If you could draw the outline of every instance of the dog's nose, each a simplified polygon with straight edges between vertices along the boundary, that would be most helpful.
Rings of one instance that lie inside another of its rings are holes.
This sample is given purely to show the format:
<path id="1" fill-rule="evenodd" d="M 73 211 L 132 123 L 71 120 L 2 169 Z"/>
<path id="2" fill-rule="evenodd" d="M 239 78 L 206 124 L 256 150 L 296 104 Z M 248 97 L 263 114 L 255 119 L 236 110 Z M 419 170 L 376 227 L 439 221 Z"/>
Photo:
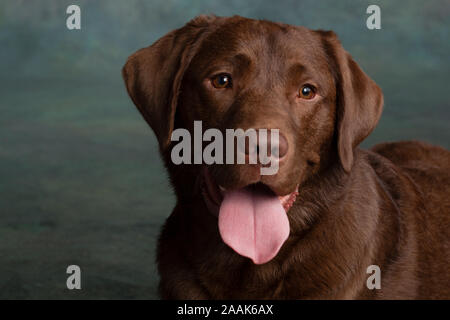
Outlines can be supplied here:
<path id="1" fill-rule="evenodd" d="M 258 133 L 257 141 L 249 140 L 251 141 L 246 141 L 245 150 L 245 154 L 248 155 L 255 153 L 255 154 L 259 154 L 260 148 L 265 147 L 265 151 L 267 155 L 281 159 L 287 155 L 288 151 L 288 143 L 286 139 L 283 134 L 279 133 L 278 135 L 278 139 L 274 139 L 272 142 L 271 132 L 272 131 L 268 130 L 266 135 L 264 136 Z"/>

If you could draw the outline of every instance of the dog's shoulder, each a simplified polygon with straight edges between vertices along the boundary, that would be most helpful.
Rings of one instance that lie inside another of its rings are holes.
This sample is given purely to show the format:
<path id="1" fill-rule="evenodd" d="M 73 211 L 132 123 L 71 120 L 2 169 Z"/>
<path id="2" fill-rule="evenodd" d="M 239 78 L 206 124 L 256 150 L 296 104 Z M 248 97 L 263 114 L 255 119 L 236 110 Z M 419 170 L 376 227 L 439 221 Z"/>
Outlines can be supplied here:
<path id="1" fill-rule="evenodd" d="M 450 220 L 450 151 L 441 147 L 418 141 L 404 141 L 400 142 L 385 143 L 377 145 L 372 148 L 372 159 L 379 158 L 371 163 L 376 163 L 381 158 L 387 159 L 384 163 L 383 168 L 389 167 L 394 168 L 397 172 L 401 171 L 405 175 L 414 183 L 429 213 L 444 222 Z M 374 154 L 380 155 L 381 157 L 374 156 Z M 433 218 L 429 215 L 428 218 Z"/>

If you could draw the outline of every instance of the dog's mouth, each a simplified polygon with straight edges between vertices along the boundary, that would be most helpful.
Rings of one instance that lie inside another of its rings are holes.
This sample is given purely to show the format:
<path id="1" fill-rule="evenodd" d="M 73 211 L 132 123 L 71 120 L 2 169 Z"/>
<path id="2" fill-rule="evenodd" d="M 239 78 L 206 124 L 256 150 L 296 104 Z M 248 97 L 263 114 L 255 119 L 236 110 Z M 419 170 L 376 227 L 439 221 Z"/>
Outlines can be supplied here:
<path id="1" fill-rule="evenodd" d="M 293 192 L 283 196 L 278 196 L 266 185 L 262 183 L 252 184 L 236 190 L 227 190 L 216 183 L 206 167 L 203 171 L 203 177 L 202 192 L 205 203 L 209 211 L 214 215 L 218 216 L 219 231 L 223 241 L 239 254 L 252 259 L 255 264 L 263 264 L 274 258 L 289 235 L 290 228 L 287 213 L 295 201 L 298 194 L 298 185 Z"/>

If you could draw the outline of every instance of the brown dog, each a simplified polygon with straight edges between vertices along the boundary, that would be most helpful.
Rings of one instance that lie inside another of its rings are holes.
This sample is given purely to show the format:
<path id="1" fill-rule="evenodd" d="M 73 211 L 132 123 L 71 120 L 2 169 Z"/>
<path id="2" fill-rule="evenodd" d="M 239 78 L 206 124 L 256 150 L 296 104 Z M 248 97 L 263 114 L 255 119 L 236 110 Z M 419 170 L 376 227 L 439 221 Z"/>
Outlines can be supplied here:
<path id="1" fill-rule="evenodd" d="M 405 142 L 381 144 L 366 152 L 356 146 L 374 130 L 382 112 L 383 98 L 381 90 L 358 66 L 341 45 L 333 32 L 313 31 L 300 27 L 236 17 L 226 18 L 201 16 L 165 36 L 149 47 L 140 50 L 129 58 L 123 70 L 128 93 L 157 136 L 161 152 L 177 197 L 176 207 L 166 222 L 160 237 L 157 258 L 161 278 L 160 293 L 163 298 L 178 299 L 450 299 L 450 193 L 450 151 L 420 142 Z M 170 140 L 173 129 L 184 128 L 192 132 L 194 120 L 201 120 L 204 128 L 217 128 L 223 132 L 227 128 L 280 128 L 280 169 L 275 175 L 260 175 L 260 164 L 174 165 L 170 156 L 174 143 Z M 372 265 L 380 266 L 381 289 L 369 289 L 367 268 Z M 282 235 L 287 226 L 289 237 Z"/>

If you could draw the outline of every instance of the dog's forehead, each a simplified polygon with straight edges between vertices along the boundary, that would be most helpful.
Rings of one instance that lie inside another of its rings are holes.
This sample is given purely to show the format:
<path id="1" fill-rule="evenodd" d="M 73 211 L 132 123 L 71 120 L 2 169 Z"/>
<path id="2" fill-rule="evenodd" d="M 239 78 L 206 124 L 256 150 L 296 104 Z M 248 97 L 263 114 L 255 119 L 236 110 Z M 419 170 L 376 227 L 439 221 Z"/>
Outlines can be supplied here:
<path id="1" fill-rule="evenodd" d="M 269 63 L 275 60 L 290 61 L 295 62 L 301 60 L 312 62 L 318 60 L 322 61 L 325 57 L 319 37 L 315 32 L 304 27 L 289 25 L 262 20 L 242 19 L 235 20 L 231 19 L 220 24 L 204 41 L 198 53 L 204 63 L 207 60 L 213 62 L 218 60 L 230 58 L 239 55 L 248 57 L 254 61 Z"/>

